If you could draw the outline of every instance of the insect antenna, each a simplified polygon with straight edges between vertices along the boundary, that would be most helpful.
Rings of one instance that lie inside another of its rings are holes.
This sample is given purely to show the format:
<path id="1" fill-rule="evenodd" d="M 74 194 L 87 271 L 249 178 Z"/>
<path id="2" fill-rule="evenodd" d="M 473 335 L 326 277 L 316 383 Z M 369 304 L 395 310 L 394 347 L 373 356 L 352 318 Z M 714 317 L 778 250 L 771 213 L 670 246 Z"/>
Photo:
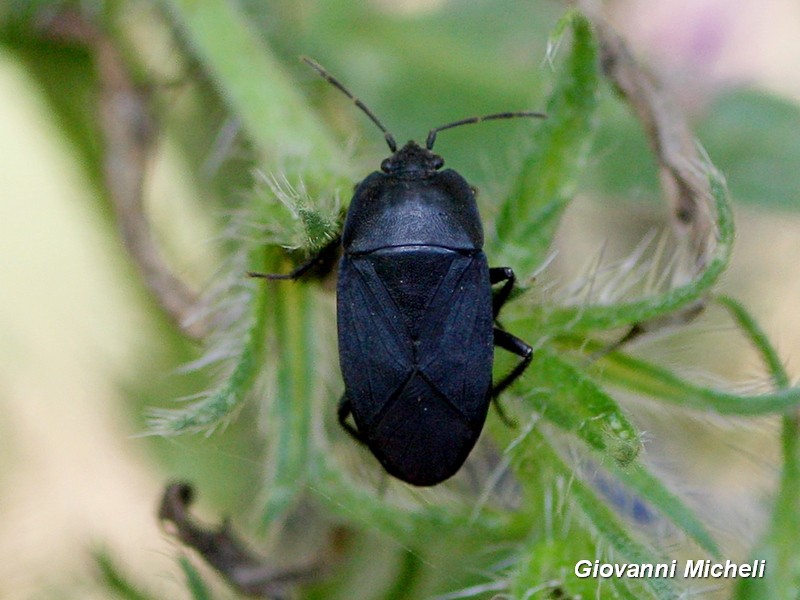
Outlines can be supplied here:
<path id="1" fill-rule="evenodd" d="M 340 82 L 315 61 L 305 56 L 301 56 L 300 59 L 312 68 L 324 79 L 348 97 L 358 108 L 362 110 L 377 127 L 384 133 L 384 137 L 392 153 L 396 152 L 397 145 L 394 137 L 366 105 L 361 100 L 356 97 Z"/>
<path id="2" fill-rule="evenodd" d="M 428 134 L 426 142 L 426 149 L 432 150 L 436 137 L 437 133 L 441 131 L 463 125 L 478 123 L 483 121 L 503 119 L 508 119 L 520 117 L 543 118 L 547 117 L 544 113 L 538 112 L 505 112 L 482 116 L 478 116 L 464 119 L 434 128 Z"/>

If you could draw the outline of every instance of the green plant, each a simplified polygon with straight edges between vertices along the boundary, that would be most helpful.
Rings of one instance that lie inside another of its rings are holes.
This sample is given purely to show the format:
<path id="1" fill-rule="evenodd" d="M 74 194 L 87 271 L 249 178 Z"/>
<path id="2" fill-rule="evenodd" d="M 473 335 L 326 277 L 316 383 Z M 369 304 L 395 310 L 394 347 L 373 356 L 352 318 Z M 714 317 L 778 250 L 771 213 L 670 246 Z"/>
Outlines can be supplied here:
<path id="1" fill-rule="evenodd" d="M 513 265 L 524 288 L 504 315 L 504 326 L 535 345 L 533 365 L 504 401 L 519 425 L 510 429 L 494 416 L 488 423 L 490 442 L 499 452 L 472 487 L 466 477 L 440 490 L 422 491 L 380 481 L 380 473 L 339 435 L 331 421 L 338 383 L 331 325 L 332 295 L 324 284 L 262 283 L 246 280 L 246 270 L 274 272 L 288 268 L 287 249 L 295 257 L 309 254 L 336 236 L 342 206 L 361 170 L 339 150 L 338 138 L 303 97 L 279 54 L 292 54 L 292 41 L 277 34 L 274 52 L 258 37 L 241 6 L 221 0 L 164 0 L 187 55 L 207 79 L 207 88 L 237 120 L 255 170 L 253 189 L 226 214 L 223 268 L 210 353 L 199 364 L 219 367 L 218 386 L 198 400 L 150 412 L 149 432 L 163 436 L 215 431 L 228 425 L 250 402 L 263 405 L 266 475 L 257 507 L 261 529 L 277 533 L 272 553 L 281 553 L 281 544 L 302 546 L 301 557 L 313 556 L 331 531 L 346 530 L 348 538 L 327 577 L 302 587 L 307 598 L 358 597 L 415 598 L 439 594 L 448 598 L 495 594 L 516 598 L 679 598 L 682 584 L 668 578 L 577 579 L 572 572 L 579 559 L 658 564 L 673 558 L 656 549 L 623 502 L 643 503 L 686 536 L 692 549 L 706 557 L 723 557 L 713 534 L 681 497 L 641 458 L 642 435 L 613 390 L 644 396 L 664 404 L 724 415 L 747 416 L 784 413 L 784 470 L 770 530 L 754 556 L 769 556 L 786 567 L 770 570 L 768 580 L 740 584 L 737 598 L 788 597 L 798 589 L 798 567 L 793 553 L 798 479 L 795 406 L 800 401 L 768 340 L 740 304 L 712 292 L 729 261 L 735 231 L 724 178 L 691 141 L 678 157 L 689 166 L 681 172 L 675 156 L 656 146 L 654 157 L 692 201 L 709 209 L 710 221 L 686 217 L 690 230 L 681 252 L 653 251 L 648 243 L 612 270 L 590 269 L 585 280 L 559 303 L 540 290 L 541 267 L 547 263 L 559 222 L 581 183 L 604 104 L 619 101 L 604 84 L 597 35 L 609 35 L 578 11 L 561 18 L 552 37 L 553 80 L 546 102 L 547 121 L 536 128 L 522 158 L 510 161 L 506 189 L 486 201 L 488 253 L 494 264 Z M 763 357 L 776 390 L 749 396 L 699 385 L 664 367 L 626 353 L 625 341 L 668 320 L 686 321 L 709 300 L 723 305 Z M 212 597 L 191 562 L 181 561 L 193 598 Z M 621 90 L 644 122 L 653 114 L 652 104 Z M 379 547 L 385 576 L 378 581 L 368 573 L 372 547 Z M 373 17 L 373 36 L 393 36 Z M 104 560 L 105 573 L 114 573 L 110 560 Z M 672 211 L 681 216 L 678 196 Z M 124 598 L 126 585 L 114 584 Z M 327 7 L 333 22 L 338 9 Z M 436 67 L 424 64 L 430 78 Z"/>

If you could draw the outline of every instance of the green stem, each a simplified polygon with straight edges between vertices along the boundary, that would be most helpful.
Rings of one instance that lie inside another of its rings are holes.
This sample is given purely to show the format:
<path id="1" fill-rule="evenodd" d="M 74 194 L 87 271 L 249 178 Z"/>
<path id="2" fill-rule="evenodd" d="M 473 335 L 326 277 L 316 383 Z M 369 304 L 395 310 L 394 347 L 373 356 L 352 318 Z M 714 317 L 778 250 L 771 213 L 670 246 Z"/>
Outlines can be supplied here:
<path id="1" fill-rule="evenodd" d="M 260 37 L 256 33 L 237 3 L 226 0 L 162 0 L 185 36 L 217 88 L 233 112 L 241 119 L 244 129 L 267 157 L 276 155 L 276 149 L 281 148 L 286 155 L 287 145 L 293 146 L 288 152 L 302 157 L 313 165 L 337 165 L 344 167 L 341 153 L 327 133 L 327 129 L 297 90 L 295 85 Z"/>

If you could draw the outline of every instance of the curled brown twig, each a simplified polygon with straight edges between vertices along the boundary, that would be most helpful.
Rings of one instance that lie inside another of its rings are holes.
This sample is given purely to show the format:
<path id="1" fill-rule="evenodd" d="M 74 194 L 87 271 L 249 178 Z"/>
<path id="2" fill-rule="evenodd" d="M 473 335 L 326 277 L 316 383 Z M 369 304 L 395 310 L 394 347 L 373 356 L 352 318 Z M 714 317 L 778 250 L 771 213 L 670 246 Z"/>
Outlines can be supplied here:
<path id="1" fill-rule="evenodd" d="M 688 237 L 694 258 L 693 272 L 686 274 L 691 277 L 704 268 L 712 251 L 715 230 L 713 212 L 709 203 L 711 196 L 708 178 L 699 165 L 703 164 L 697 142 L 685 118 L 672 104 L 653 76 L 634 59 L 625 42 L 602 17 L 588 9 L 600 44 L 603 72 L 631 108 L 643 127 L 659 165 L 662 187 L 670 206 L 674 228 L 679 235 Z"/>
<path id="2" fill-rule="evenodd" d="M 634 59 L 625 42 L 601 15 L 597 6 L 590 0 L 583 0 L 578 3 L 592 21 L 600 45 L 602 69 L 606 77 L 630 107 L 642 125 L 658 163 L 661 183 L 664 195 L 670 206 L 671 221 L 676 235 L 687 242 L 690 260 L 675 275 L 676 283 L 682 283 L 691 280 L 705 268 L 713 252 L 716 239 L 716 232 L 709 180 L 698 144 L 685 118 L 673 105 L 654 77 Z M 649 322 L 636 324 L 623 339 L 625 343 L 644 333 L 671 325 L 689 322 L 704 310 L 707 301 L 701 299 L 685 307 L 676 313 Z"/>
<path id="3" fill-rule="evenodd" d="M 150 97 L 146 90 L 135 84 L 123 56 L 110 37 L 79 12 L 64 9 L 39 23 L 43 34 L 52 39 L 85 45 L 91 50 L 95 59 L 100 87 L 98 101 L 100 130 L 102 135 L 104 155 L 103 172 L 105 185 L 114 210 L 125 247 L 138 269 L 146 285 L 171 319 L 190 337 L 201 340 L 208 332 L 208 324 L 198 316 L 203 313 L 198 295 L 186 283 L 176 276 L 161 255 L 146 216 L 143 202 L 144 188 L 148 167 L 153 157 L 157 130 L 156 122 L 150 109 Z"/>
<path id="4" fill-rule="evenodd" d="M 173 527 L 171 533 L 183 543 L 197 551 L 207 563 L 222 575 L 229 584 L 242 594 L 254 597 L 276 600 L 286 597 L 291 585 L 311 579 L 322 570 L 320 564 L 293 569 L 278 569 L 254 553 L 239 540 L 227 521 L 214 529 L 198 524 L 189 512 L 189 507 L 193 500 L 194 491 L 191 485 L 179 481 L 166 486 L 158 513 L 159 520 Z"/>

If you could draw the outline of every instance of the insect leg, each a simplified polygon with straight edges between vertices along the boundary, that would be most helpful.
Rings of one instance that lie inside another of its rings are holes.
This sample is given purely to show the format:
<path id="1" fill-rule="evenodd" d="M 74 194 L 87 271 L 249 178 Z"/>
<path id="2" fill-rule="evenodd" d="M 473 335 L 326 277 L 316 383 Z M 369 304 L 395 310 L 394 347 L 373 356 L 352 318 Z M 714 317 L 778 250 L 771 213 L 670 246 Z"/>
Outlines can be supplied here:
<path id="1" fill-rule="evenodd" d="M 509 267 L 497 267 L 489 269 L 490 284 L 493 285 L 504 282 L 502 287 L 493 295 L 493 317 L 496 319 L 502 307 L 508 299 L 516 280 L 513 270 Z"/>
<path id="2" fill-rule="evenodd" d="M 529 365 L 532 359 L 533 351 L 532 347 L 522 340 L 504 330 L 498 328 L 494 328 L 494 345 L 514 354 L 520 357 L 521 361 L 506 375 L 498 382 L 493 386 L 491 394 L 493 399 L 495 398 L 514 382 L 525 370 Z"/>
<path id="3" fill-rule="evenodd" d="M 317 253 L 306 261 L 299 265 L 289 273 L 283 274 L 252 272 L 246 273 L 249 277 L 273 280 L 297 280 L 312 269 L 318 266 L 323 266 L 327 268 L 332 267 L 337 255 L 338 248 L 341 242 L 341 237 L 337 236 L 320 249 Z"/>
<path id="4" fill-rule="evenodd" d="M 502 421 L 509 426 L 513 426 L 514 422 L 506 415 L 500 402 L 498 396 L 518 378 L 525 370 L 529 365 L 532 359 L 533 350 L 532 347 L 522 340 L 502 329 L 498 327 L 494 327 L 494 345 L 521 357 L 521 361 L 506 375 L 498 382 L 493 385 L 491 392 L 491 399 Z"/>
<path id="5" fill-rule="evenodd" d="M 364 444 L 365 442 L 359 431 L 352 425 L 347 420 L 353 410 L 349 400 L 344 393 L 339 402 L 337 412 L 338 420 L 342 428 L 352 437 L 357 441 Z"/>

